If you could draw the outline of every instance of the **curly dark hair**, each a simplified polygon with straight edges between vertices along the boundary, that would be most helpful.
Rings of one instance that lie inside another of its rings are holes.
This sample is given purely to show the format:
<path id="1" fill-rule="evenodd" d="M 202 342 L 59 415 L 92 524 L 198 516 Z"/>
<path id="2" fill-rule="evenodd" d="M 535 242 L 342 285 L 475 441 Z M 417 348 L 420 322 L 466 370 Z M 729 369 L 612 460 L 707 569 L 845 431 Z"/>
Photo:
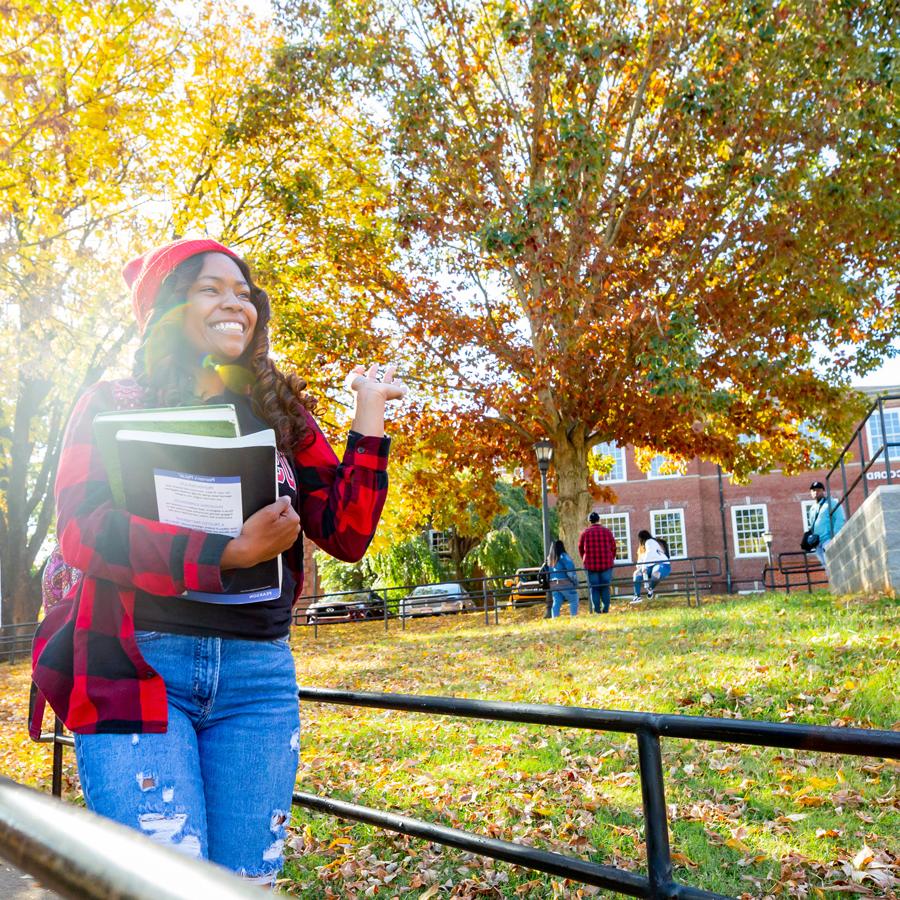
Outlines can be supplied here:
<path id="1" fill-rule="evenodd" d="M 183 329 L 183 311 L 189 289 L 200 273 L 206 254 L 197 254 L 182 262 L 165 280 L 161 286 L 134 361 L 133 377 L 145 390 L 151 403 L 161 406 L 189 405 L 198 401 L 195 388 L 196 352 L 187 342 Z M 249 267 L 242 259 L 233 258 L 250 288 L 251 298 L 257 312 L 257 321 L 249 346 L 230 368 L 239 367 L 246 373 L 253 412 L 275 430 L 277 447 L 287 454 L 315 439 L 308 423 L 308 411 L 315 409 L 316 399 L 306 392 L 307 383 L 295 374 L 281 372 L 269 357 L 269 325 L 271 310 L 268 295 L 253 281 Z"/>

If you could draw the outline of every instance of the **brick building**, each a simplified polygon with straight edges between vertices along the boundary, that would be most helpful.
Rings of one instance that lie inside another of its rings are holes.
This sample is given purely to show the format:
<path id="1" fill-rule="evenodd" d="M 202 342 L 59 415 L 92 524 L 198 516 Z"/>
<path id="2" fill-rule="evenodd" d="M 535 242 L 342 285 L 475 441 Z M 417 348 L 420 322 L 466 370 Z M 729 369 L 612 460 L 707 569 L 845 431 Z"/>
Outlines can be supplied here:
<path id="1" fill-rule="evenodd" d="M 762 586 L 762 572 L 769 558 L 763 536 L 767 531 L 773 536 L 771 551 L 773 560 L 782 552 L 797 551 L 812 503 L 808 487 L 813 480 L 824 480 L 828 470 L 816 470 L 789 477 L 777 469 L 755 476 L 747 485 L 733 485 L 716 465 L 694 458 L 683 475 L 660 475 L 664 457 L 656 457 L 649 473 L 642 472 L 635 463 L 633 448 L 604 445 L 598 451 L 615 457 L 614 469 L 605 480 L 617 493 L 616 504 L 596 504 L 602 522 L 612 529 L 619 545 L 619 561 L 630 562 L 635 560 L 638 530 L 646 529 L 667 539 L 673 558 L 714 556 L 723 561 L 723 589 L 726 569 L 725 558 L 735 590 L 751 590 Z M 885 441 L 877 417 L 871 417 L 864 430 L 866 461 L 886 442 L 899 445 L 892 449 L 891 478 L 900 484 L 900 399 L 885 401 Z M 306 541 L 304 558 L 305 574 L 304 597 L 314 596 L 321 591 L 311 543 Z M 870 489 L 886 482 L 887 476 L 883 462 L 876 463 L 866 475 Z M 900 386 L 866 390 L 873 396 L 880 394 L 900 398 Z M 848 483 L 859 475 L 859 453 L 847 467 Z M 859 488 L 850 499 L 851 513 L 865 499 Z M 839 498 L 843 492 L 839 474 L 831 483 L 831 491 Z"/>
<path id="2" fill-rule="evenodd" d="M 771 553 L 773 559 L 785 551 L 799 551 L 799 543 L 813 505 L 808 487 L 813 480 L 825 480 L 828 470 L 816 470 L 788 477 L 778 469 L 754 476 L 747 485 L 736 485 L 714 464 L 694 458 L 682 475 L 660 475 L 665 457 L 656 457 L 649 472 L 644 473 L 635 464 L 633 448 L 606 444 L 596 450 L 615 459 L 613 471 L 603 480 L 617 492 L 616 504 L 596 504 L 602 522 L 616 535 L 620 561 L 634 561 L 639 529 L 667 538 L 672 557 L 716 556 L 727 563 L 735 590 L 761 588 L 762 572 L 769 559 L 763 534 L 772 534 Z M 900 400 L 885 401 L 885 440 L 882 440 L 879 417 L 871 417 L 863 430 L 866 461 L 886 442 L 899 444 L 894 448 L 891 477 L 900 483 Z M 883 458 L 866 474 L 869 489 L 886 482 L 887 477 Z M 846 467 L 848 484 L 860 475 L 859 452 Z M 839 497 L 844 493 L 839 472 L 831 480 L 831 492 Z M 850 497 L 851 513 L 865 499 L 860 487 Z M 900 397 L 900 388 L 871 390 L 871 394 L 887 394 Z"/>

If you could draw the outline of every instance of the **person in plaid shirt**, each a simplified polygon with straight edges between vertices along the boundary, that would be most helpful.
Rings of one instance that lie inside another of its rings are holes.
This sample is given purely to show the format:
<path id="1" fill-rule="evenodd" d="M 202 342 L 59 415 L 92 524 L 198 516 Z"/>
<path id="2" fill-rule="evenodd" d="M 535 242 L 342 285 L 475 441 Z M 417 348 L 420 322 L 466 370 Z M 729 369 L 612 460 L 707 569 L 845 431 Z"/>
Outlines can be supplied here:
<path id="1" fill-rule="evenodd" d="M 406 393 L 390 367 L 379 381 L 376 368 L 354 367 L 347 384 L 356 394 L 355 416 L 343 456 L 339 461 L 310 414 L 314 404 L 298 376 L 280 372 L 268 356 L 270 307 L 266 293 L 254 284 L 248 266 L 231 250 L 211 240 L 179 240 L 139 256 L 123 270 L 142 337 L 132 379 L 96 384 L 81 397 L 68 424 L 55 487 L 59 546 L 66 565 L 81 572 L 64 600 L 49 610 L 38 630 L 33 649 L 33 680 L 38 700 L 30 731 L 39 736 L 45 699 L 75 734 L 77 762 L 87 806 L 190 855 L 213 860 L 260 884 L 272 884 L 279 873 L 299 754 L 299 716 L 294 664 L 288 641 L 291 609 L 302 589 L 302 534 L 342 561 L 360 560 L 374 533 L 386 497 L 389 439 L 384 436 L 384 404 Z M 95 415 L 112 409 L 188 405 L 200 402 L 233 403 L 243 435 L 271 427 L 276 434 L 279 499 L 247 519 L 238 537 L 201 532 L 137 517 L 115 506 L 91 426 Z M 280 555 L 284 571 L 282 596 L 257 603 L 219 605 L 182 598 L 186 590 L 225 592 L 231 572 Z"/>
<path id="2" fill-rule="evenodd" d="M 616 542 L 611 530 L 600 524 L 600 515 L 592 511 L 589 516 L 589 527 L 582 532 L 579 539 L 579 552 L 590 584 L 591 608 L 592 613 L 608 613 L 611 599 L 611 583 L 616 552 Z"/>

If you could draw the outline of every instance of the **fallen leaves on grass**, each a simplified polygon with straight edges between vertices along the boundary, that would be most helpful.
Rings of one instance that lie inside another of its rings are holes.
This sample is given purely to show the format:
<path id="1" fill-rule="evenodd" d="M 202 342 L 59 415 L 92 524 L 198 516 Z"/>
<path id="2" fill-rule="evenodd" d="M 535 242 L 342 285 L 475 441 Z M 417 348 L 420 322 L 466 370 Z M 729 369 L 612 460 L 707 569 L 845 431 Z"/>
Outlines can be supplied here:
<path id="1" fill-rule="evenodd" d="M 897 692 L 878 676 L 896 669 L 900 654 L 900 609 L 888 601 L 855 606 L 821 596 L 810 598 L 759 598 L 654 612 L 655 626 L 641 613 L 543 621 L 531 610 L 489 627 L 471 620 L 423 622 L 384 634 L 377 624 L 321 629 L 318 642 L 305 632 L 295 638 L 299 682 L 316 686 L 746 718 L 898 728 Z M 308 790 L 634 871 L 645 869 L 644 829 L 635 739 L 630 736 L 304 703 L 300 785 Z M 724 744 L 663 740 L 663 756 L 673 855 L 681 879 L 710 890 L 749 897 L 891 896 L 898 893 L 898 768 L 893 762 Z M 290 865 L 278 887 L 301 898 L 402 897 L 594 897 L 607 892 L 396 834 L 299 810 L 286 849 Z M 27 704 L 27 666 L 0 667 L 0 762 L 20 780 L 47 786 L 50 774 L 50 748 L 28 743 L 22 711 Z M 76 784 L 72 754 L 65 754 L 70 792 Z"/>

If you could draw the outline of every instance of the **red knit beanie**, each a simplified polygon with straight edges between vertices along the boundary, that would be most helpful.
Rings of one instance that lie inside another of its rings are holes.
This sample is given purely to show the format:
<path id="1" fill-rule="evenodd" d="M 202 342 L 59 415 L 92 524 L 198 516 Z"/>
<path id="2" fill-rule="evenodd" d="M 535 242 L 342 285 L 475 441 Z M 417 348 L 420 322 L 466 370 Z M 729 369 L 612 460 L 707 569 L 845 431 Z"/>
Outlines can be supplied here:
<path id="1" fill-rule="evenodd" d="M 151 315 L 158 292 L 165 278 L 183 261 L 195 255 L 210 252 L 223 253 L 235 259 L 241 259 L 236 253 L 216 241 L 209 239 L 180 239 L 149 251 L 127 263 L 123 270 L 123 276 L 131 291 L 133 311 L 142 334 Z"/>

